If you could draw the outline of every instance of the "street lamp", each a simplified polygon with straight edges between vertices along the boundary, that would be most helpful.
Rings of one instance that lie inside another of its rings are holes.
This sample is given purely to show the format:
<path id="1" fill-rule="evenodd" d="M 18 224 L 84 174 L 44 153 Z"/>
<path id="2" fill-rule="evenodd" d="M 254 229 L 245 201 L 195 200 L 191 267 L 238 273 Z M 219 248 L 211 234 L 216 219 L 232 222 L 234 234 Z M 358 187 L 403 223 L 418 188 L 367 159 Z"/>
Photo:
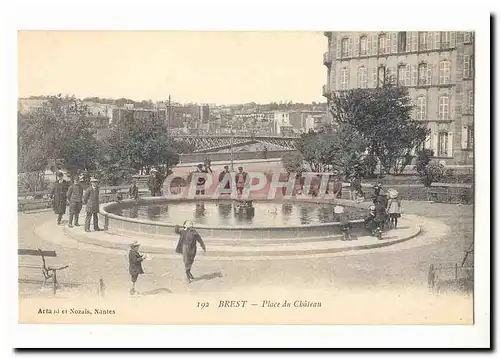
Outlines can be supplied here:
<path id="1" fill-rule="evenodd" d="M 233 129 L 231 124 L 230 129 L 231 134 L 230 139 L 230 155 L 231 171 L 234 171 L 234 165 L 233 154 L 234 156 L 233 149 Z"/>

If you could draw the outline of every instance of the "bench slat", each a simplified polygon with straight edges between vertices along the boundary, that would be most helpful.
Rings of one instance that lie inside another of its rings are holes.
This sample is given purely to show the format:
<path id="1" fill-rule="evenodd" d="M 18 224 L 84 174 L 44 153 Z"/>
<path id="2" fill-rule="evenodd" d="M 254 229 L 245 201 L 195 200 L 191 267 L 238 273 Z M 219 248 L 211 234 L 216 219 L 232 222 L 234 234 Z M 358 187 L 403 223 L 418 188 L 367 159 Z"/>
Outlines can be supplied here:
<path id="1" fill-rule="evenodd" d="M 41 255 L 39 250 L 29 249 L 18 249 L 18 255 L 35 256 L 41 256 Z M 47 257 L 57 257 L 56 252 L 57 251 L 42 251 L 43 255 Z"/>
<path id="2" fill-rule="evenodd" d="M 44 267 L 43 266 L 33 265 L 19 265 L 20 268 L 25 268 L 40 269 L 44 269 Z"/>

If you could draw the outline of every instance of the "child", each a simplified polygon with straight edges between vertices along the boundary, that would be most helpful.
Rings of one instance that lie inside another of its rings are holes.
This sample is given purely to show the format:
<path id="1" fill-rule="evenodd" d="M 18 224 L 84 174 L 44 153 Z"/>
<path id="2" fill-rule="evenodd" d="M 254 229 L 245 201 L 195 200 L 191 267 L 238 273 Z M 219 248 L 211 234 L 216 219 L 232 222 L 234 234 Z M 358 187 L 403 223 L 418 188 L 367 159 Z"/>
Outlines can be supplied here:
<path id="1" fill-rule="evenodd" d="M 132 286 L 130 290 L 131 295 L 137 294 L 135 288 L 137 279 L 139 274 L 144 274 L 142 266 L 142 261 L 146 259 L 146 255 L 140 254 L 138 250 L 140 245 L 136 240 L 130 245 L 129 254 L 129 272 L 131 276 Z"/>
<path id="2" fill-rule="evenodd" d="M 393 189 L 388 190 L 389 199 L 387 205 L 391 226 L 395 229 L 397 228 L 398 220 L 401 216 L 401 199 L 397 191 Z"/>
<path id="3" fill-rule="evenodd" d="M 344 208 L 343 206 L 337 205 L 334 208 L 334 212 L 335 218 L 340 224 L 340 230 L 342 231 L 343 235 L 342 241 L 351 241 L 351 236 L 350 231 L 351 227 L 349 222 L 346 219 Z"/>

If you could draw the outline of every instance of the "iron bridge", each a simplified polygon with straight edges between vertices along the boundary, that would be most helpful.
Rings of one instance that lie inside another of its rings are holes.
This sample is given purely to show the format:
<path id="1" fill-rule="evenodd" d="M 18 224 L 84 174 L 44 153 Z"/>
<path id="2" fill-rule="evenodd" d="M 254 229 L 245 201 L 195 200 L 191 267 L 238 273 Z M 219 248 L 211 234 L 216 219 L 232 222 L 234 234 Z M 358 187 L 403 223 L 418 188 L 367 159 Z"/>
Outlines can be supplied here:
<path id="1" fill-rule="evenodd" d="M 296 142 L 299 137 L 269 136 L 233 135 L 181 135 L 177 134 L 172 137 L 177 141 L 183 141 L 191 145 L 195 148 L 194 153 L 206 153 L 219 151 L 227 149 L 245 146 L 260 143 L 268 147 L 268 150 L 296 150 Z"/>

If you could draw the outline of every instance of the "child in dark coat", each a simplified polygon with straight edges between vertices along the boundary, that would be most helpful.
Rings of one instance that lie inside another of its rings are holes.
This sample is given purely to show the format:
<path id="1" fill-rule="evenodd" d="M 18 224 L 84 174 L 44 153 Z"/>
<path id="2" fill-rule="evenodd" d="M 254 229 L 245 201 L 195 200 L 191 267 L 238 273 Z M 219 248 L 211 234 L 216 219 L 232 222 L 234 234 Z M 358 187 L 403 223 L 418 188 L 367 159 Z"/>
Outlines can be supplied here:
<path id="1" fill-rule="evenodd" d="M 130 292 L 131 295 L 134 295 L 136 292 L 135 288 L 137 279 L 139 275 L 144 273 L 142 266 L 142 261 L 146 259 L 146 255 L 140 254 L 138 250 L 139 246 L 140 246 L 136 240 L 130 245 L 129 254 L 129 272 L 131 277 L 132 285 Z"/>

